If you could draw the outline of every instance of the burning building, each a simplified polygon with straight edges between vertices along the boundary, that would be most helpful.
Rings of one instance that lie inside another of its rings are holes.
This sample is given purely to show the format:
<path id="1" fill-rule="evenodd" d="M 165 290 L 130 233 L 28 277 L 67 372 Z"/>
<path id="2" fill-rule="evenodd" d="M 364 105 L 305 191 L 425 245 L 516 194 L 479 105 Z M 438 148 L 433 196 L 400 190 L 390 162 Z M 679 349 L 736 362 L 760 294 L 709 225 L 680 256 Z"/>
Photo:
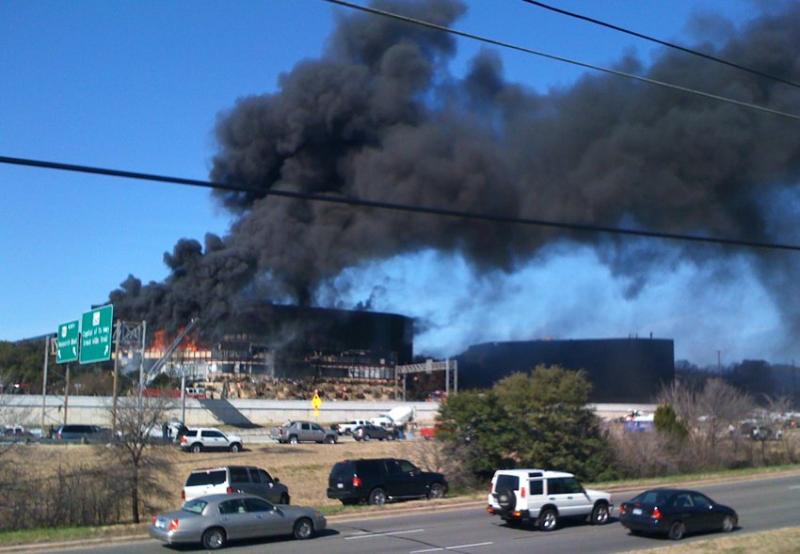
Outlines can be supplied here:
<path id="1" fill-rule="evenodd" d="M 397 314 L 277 305 L 263 305 L 256 309 L 251 309 L 214 325 L 199 323 L 197 329 L 182 341 L 170 358 L 169 364 L 180 367 L 192 376 L 205 378 L 215 375 L 238 374 L 284 378 L 319 377 L 390 379 L 394 377 L 394 367 L 399 363 L 409 363 L 413 354 L 413 320 Z M 164 329 L 156 332 L 145 354 L 145 366 L 151 368 L 167 352 L 172 341 Z"/>
<path id="2" fill-rule="evenodd" d="M 557 365 L 567 369 L 584 370 L 592 384 L 590 399 L 594 402 L 624 402 L 643 403 L 653 401 L 663 385 L 670 384 L 674 377 L 674 344 L 671 339 L 622 339 L 542 340 L 486 343 L 471 346 L 457 358 L 459 366 L 461 386 L 465 388 L 490 387 L 497 381 L 514 372 L 527 372 L 539 365 Z"/>

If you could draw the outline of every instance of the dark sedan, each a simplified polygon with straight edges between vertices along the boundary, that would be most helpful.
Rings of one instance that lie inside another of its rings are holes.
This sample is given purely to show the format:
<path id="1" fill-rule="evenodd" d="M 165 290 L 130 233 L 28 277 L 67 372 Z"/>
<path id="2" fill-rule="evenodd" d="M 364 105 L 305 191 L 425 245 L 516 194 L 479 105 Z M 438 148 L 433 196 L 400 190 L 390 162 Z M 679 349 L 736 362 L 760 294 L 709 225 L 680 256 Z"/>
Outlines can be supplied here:
<path id="1" fill-rule="evenodd" d="M 381 440 L 395 440 L 397 437 L 397 431 L 394 429 L 388 429 L 378 426 L 370 424 L 357 427 L 352 433 L 353 437 L 357 442 L 362 440 L 367 441 L 374 439 Z"/>
<path id="2" fill-rule="evenodd" d="M 738 524 L 738 516 L 732 508 L 719 504 L 700 492 L 681 489 L 651 489 L 620 505 L 619 512 L 620 523 L 634 534 L 666 534 L 670 539 L 679 540 L 686 534 L 698 532 L 717 531 L 732 532 Z"/>

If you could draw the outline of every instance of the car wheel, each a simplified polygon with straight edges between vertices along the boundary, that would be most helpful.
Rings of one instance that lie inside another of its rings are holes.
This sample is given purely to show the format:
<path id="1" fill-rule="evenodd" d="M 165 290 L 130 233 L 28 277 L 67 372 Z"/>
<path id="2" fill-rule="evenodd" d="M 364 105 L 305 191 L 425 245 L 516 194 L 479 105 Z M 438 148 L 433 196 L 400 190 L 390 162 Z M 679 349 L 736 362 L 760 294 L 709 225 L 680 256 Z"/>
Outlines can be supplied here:
<path id="1" fill-rule="evenodd" d="M 539 516 L 538 521 L 538 528 L 542 531 L 552 531 L 556 529 L 558 524 L 558 517 L 556 511 L 549 508 L 542 511 Z"/>
<path id="2" fill-rule="evenodd" d="M 722 531 L 727 532 L 731 532 L 735 529 L 737 522 L 735 517 L 729 515 L 724 517 L 722 524 Z"/>
<path id="3" fill-rule="evenodd" d="M 298 444 L 298 438 L 295 436 L 291 436 L 289 439 L 289 444 L 295 445 Z"/>
<path id="4" fill-rule="evenodd" d="M 191 445 L 191 451 L 194 453 L 200 453 L 202 449 L 202 445 L 198 443 Z"/>
<path id="5" fill-rule="evenodd" d="M 369 504 L 374 505 L 383 506 L 386 502 L 386 495 L 384 490 L 380 488 L 374 488 L 370 493 L 368 501 Z"/>
<path id="6" fill-rule="evenodd" d="M 226 535 L 224 530 L 220 528 L 210 528 L 205 531 L 202 536 L 202 543 L 203 547 L 209 550 L 214 550 L 222 548 L 226 542 Z"/>
<path id="7" fill-rule="evenodd" d="M 325 439 L 325 443 L 330 444 L 334 444 L 336 441 L 334 437 L 330 436 L 329 436 Z"/>
<path id="8" fill-rule="evenodd" d="M 685 533 L 685 526 L 681 521 L 673 522 L 669 529 L 668 533 L 668 537 L 672 540 L 681 540 Z"/>
<path id="9" fill-rule="evenodd" d="M 428 499 L 438 499 L 443 498 L 445 491 L 444 486 L 440 483 L 433 483 L 430 487 L 427 495 Z"/>
<path id="10" fill-rule="evenodd" d="M 239 452 L 241 448 L 239 444 L 238 443 L 234 443 L 229 446 L 230 452 L 235 453 Z"/>
<path id="11" fill-rule="evenodd" d="M 365 434 L 363 438 L 364 441 L 369 441 L 371 438 L 372 437 L 368 434 Z"/>
<path id="12" fill-rule="evenodd" d="M 311 520 L 307 518 L 302 518 L 295 523 L 293 533 L 295 539 L 300 540 L 310 539 L 314 531 L 313 524 Z"/>
<path id="13" fill-rule="evenodd" d="M 594 525 L 601 525 L 605 524 L 609 522 L 609 509 L 608 505 L 604 502 L 598 502 L 594 507 L 591 514 L 591 518 L 590 522 Z"/>

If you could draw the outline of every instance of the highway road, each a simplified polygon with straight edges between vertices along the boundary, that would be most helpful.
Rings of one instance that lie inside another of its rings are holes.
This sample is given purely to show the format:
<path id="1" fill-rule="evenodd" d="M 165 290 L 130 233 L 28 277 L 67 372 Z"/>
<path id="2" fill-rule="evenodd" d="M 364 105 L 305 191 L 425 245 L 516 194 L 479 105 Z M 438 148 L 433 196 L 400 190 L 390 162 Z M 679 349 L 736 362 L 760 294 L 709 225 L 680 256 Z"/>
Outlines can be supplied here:
<path id="1" fill-rule="evenodd" d="M 224 551 L 237 554 L 274 553 L 333 554 L 374 554 L 378 553 L 419 554 L 435 553 L 490 554 L 528 553 L 533 552 L 558 553 L 588 552 L 599 553 L 623 552 L 669 545 L 670 541 L 663 539 L 631 536 L 617 521 L 604 526 L 594 527 L 581 522 L 564 525 L 554 532 L 546 533 L 530 529 L 516 529 L 507 527 L 497 518 L 478 508 L 460 508 L 375 519 L 330 523 L 330 528 L 321 536 L 302 542 L 289 539 L 262 540 L 236 544 Z M 735 533 L 742 533 L 798 525 L 800 509 L 800 476 L 794 476 L 696 487 L 718 502 L 732 506 L 740 515 L 740 528 Z M 168 554 L 202 549 L 168 547 L 154 540 L 144 540 L 121 544 L 92 547 L 84 544 L 79 551 L 95 554 Z M 634 496 L 636 492 L 614 496 L 613 501 L 615 505 Z M 683 540 L 690 541 L 715 535 L 704 535 Z M 73 549 L 61 552 L 77 552 Z"/>

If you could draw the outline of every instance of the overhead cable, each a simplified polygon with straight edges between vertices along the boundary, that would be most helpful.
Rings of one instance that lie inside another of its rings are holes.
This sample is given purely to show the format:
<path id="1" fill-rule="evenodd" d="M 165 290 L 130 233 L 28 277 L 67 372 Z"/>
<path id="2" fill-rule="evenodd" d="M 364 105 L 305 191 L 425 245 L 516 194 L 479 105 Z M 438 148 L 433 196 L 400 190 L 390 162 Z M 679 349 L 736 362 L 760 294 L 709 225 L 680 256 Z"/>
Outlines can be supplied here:
<path id="1" fill-rule="evenodd" d="M 274 189 L 263 190 L 227 183 L 123 170 L 50 161 L 4 156 L 0 156 L 0 164 L 22 166 L 115 177 L 249 193 L 259 195 L 336 204 L 375 209 L 449 217 L 503 224 L 534 226 L 564 230 L 649 238 L 775 250 L 800 251 L 800 245 L 756 241 L 730 238 L 652 231 L 573 222 L 564 222 L 498 214 L 492 214 L 426 206 L 420 206 L 351 197 Z"/>
<path id="2" fill-rule="evenodd" d="M 700 90 L 619 70 L 593 64 L 529 48 L 511 43 L 437 24 L 430 21 L 419 19 L 389 11 L 362 5 L 343 0 L 322 0 L 322 1 L 359 11 L 389 18 L 489 44 L 589 69 L 600 72 L 702 97 L 794 120 L 800 120 L 800 115 L 771 108 L 761 105 L 707 92 Z"/>
<path id="3" fill-rule="evenodd" d="M 800 88 L 799 83 L 734 62 L 697 50 L 686 47 L 607 22 L 573 12 L 535 0 L 522 0 L 523 2 L 557 13 L 601 26 L 686 53 L 747 72 L 754 75 L 794 87 Z"/>

